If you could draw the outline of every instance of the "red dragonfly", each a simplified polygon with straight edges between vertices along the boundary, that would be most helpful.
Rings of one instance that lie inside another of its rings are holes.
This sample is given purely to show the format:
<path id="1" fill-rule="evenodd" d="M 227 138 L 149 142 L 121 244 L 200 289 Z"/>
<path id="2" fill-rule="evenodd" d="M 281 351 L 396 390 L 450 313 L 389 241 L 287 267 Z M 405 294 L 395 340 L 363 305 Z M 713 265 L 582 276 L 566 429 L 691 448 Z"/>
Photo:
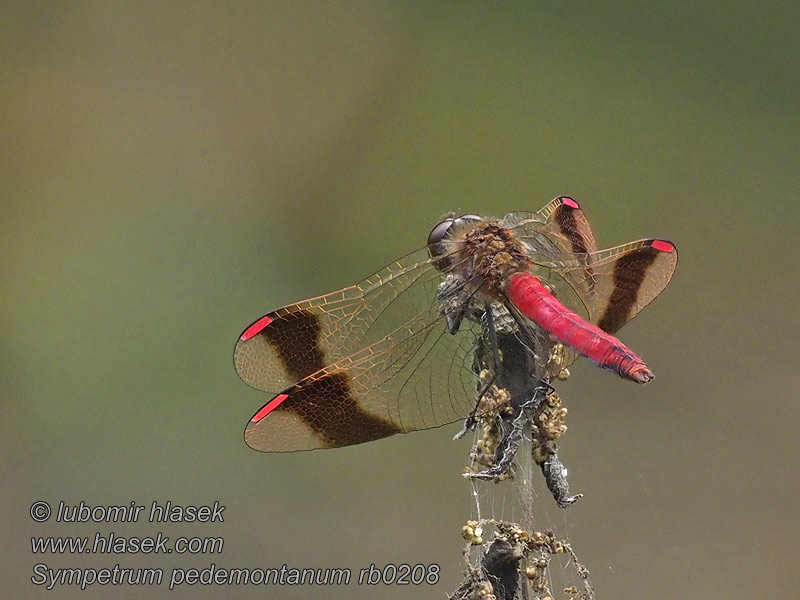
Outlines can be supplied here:
<path id="1" fill-rule="evenodd" d="M 642 359 L 612 335 L 634 317 L 666 287 L 677 265 L 677 249 L 664 239 L 645 239 L 598 252 L 588 220 L 575 200 L 561 195 L 537 212 L 514 212 L 497 221 L 473 215 L 446 218 L 431 231 L 427 246 L 400 259 L 358 284 L 272 311 L 245 328 L 234 349 L 234 364 L 239 375 L 249 386 L 275 394 L 248 422 L 243 437 L 252 449 L 269 453 L 345 446 L 456 422 L 474 413 L 476 384 L 475 351 L 485 337 L 485 314 L 511 318 L 513 330 L 541 367 L 539 374 L 549 381 L 580 354 L 627 379 L 643 384 L 654 377 Z M 524 340 L 542 340 L 538 348 Z"/>

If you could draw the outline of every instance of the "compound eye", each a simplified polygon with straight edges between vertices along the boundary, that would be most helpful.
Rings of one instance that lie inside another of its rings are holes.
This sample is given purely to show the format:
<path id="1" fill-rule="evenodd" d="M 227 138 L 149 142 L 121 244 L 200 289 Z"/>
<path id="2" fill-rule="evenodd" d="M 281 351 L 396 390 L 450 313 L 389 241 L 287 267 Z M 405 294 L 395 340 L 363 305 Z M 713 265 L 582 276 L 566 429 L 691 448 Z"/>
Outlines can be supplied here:
<path id="1" fill-rule="evenodd" d="M 483 220 L 481 216 L 473 214 L 468 214 L 457 217 L 448 217 L 434 227 L 428 237 L 428 246 L 439 244 L 446 239 L 451 231 L 453 225 L 461 226 L 467 223 L 473 222 L 477 223 Z"/>
<path id="2" fill-rule="evenodd" d="M 452 218 L 447 218 L 435 226 L 431 231 L 428 237 L 428 246 L 436 245 L 443 241 L 447 235 L 455 220 Z"/>
<path id="3" fill-rule="evenodd" d="M 482 217 L 472 214 L 467 214 L 456 218 L 452 217 L 448 217 L 434 227 L 428 237 L 428 251 L 430 256 L 434 259 L 433 263 L 440 271 L 446 271 L 452 264 L 452 257 L 445 256 L 454 249 L 448 246 L 447 241 L 453 233 L 461 229 L 462 227 L 471 223 L 478 223 L 483 221 Z"/>

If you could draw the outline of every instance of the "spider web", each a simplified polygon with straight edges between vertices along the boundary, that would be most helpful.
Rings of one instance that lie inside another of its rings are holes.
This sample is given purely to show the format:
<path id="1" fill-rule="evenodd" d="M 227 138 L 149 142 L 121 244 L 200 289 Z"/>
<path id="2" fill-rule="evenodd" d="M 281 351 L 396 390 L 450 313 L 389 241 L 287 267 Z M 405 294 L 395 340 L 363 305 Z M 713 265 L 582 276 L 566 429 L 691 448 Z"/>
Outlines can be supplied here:
<path id="1" fill-rule="evenodd" d="M 464 580 L 451 597 L 455 600 L 495 597 L 499 600 L 540 600 L 562 598 L 573 600 L 593 600 L 595 596 L 589 578 L 589 571 L 579 560 L 569 541 L 556 535 L 547 523 L 550 498 L 537 492 L 542 476 L 557 506 L 566 508 L 582 496 L 570 496 L 566 470 L 557 455 L 556 439 L 566 432 L 566 412 L 547 375 L 560 355 L 559 347 L 542 331 L 522 332 L 511 316 L 490 307 L 482 316 L 482 333 L 475 348 L 473 368 L 479 380 L 473 443 L 465 476 L 470 482 L 475 512 L 462 529 L 462 535 L 467 541 L 463 551 L 466 563 Z"/>

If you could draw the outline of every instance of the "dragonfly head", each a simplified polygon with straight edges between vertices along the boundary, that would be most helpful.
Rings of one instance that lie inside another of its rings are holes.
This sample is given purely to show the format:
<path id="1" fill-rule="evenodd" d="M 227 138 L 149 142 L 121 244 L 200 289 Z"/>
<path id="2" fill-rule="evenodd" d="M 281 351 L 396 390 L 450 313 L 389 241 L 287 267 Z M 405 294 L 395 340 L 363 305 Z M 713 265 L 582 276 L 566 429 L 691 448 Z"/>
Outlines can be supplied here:
<path id="1" fill-rule="evenodd" d="M 434 264 L 439 270 L 444 271 L 451 267 L 453 262 L 452 254 L 458 249 L 453 244 L 465 230 L 485 221 L 483 217 L 473 214 L 468 214 L 460 216 L 448 216 L 433 228 L 428 237 L 428 252 L 434 260 Z"/>

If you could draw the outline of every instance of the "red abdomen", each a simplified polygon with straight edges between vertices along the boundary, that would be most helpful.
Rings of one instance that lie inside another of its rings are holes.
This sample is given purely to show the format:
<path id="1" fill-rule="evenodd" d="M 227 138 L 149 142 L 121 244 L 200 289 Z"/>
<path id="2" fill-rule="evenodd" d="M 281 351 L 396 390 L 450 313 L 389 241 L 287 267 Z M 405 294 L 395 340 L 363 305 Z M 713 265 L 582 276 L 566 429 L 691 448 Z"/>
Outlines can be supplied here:
<path id="1" fill-rule="evenodd" d="M 580 354 L 589 358 L 602 367 L 615 372 L 624 378 L 643 384 L 655 377 L 641 358 L 623 344 L 617 338 L 585 320 L 558 301 L 541 283 L 537 278 L 527 273 L 516 273 L 510 277 L 506 292 L 509 299 L 520 312 L 544 329 L 550 332 L 560 341 Z"/>

